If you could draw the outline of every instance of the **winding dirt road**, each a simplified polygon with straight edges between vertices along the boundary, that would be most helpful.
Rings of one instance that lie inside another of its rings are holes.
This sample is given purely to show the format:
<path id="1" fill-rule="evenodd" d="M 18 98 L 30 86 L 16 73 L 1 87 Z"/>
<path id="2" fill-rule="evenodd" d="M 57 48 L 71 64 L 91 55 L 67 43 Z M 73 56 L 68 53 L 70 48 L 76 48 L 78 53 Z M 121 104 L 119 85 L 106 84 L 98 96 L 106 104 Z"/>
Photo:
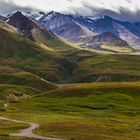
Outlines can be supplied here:
<path id="1" fill-rule="evenodd" d="M 10 134 L 10 136 L 23 137 L 29 138 L 33 138 L 43 140 L 62 140 L 64 139 L 55 138 L 45 137 L 38 135 L 34 134 L 33 131 L 34 130 L 40 127 L 39 126 L 39 125 L 35 123 L 30 123 L 22 121 L 15 120 L 2 117 L 0 117 L 1 120 L 11 121 L 12 122 L 26 124 L 30 125 L 30 127 L 22 130 L 20 130 L 20 133 Z"/>

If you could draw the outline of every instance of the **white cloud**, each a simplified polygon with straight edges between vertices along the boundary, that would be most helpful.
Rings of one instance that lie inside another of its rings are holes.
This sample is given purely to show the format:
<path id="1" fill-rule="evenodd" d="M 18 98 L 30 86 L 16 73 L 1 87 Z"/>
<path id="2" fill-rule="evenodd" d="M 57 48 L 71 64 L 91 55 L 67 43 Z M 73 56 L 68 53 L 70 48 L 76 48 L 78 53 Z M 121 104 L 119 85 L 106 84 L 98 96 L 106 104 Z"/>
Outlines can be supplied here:
<path id="1" fill-rule="evenodd" d="M 85 5 L 89 5 L 90 7 L 94 9 L 95 8 L 103 8 L 111 10 L 118 12 L 118 8 L 120 7 L 127 8 L 132 11 L 134 12 L 138 9 L 140 9 L 140 4 L 139 0 L 0 0 L 0 1 L 4 1 L 8 3 L 9 3 L 13 2 L 15 5 L 23 7 L 29 7 L 39 9 L 45 11 L 53 10 L 58 11 L 74 11 L 72 10 L 74 9 L 81 8 L 85 8 Z M 72 9 L 70 8 L 74 8 Z"/>
<path id="2" fill-rule="evenodd" d="M 53 10 L 59 12 L 76 13 L 84 15 L 91 15 L 94 13 L 101 12 L 99 11 L 106 12 L 109 14 L 110 14 L 110 12 L 118 14 L 120 17 L 121 13 L 123 15 L 122 11 L 126 11 L 124 15 L 126 15 L 128 10 L 128 14 L 131 14 L 131 19 L 133 16 L 133 14 L 139 15 L 138 13 L 140 10 L 140 0 L 0 0 L 0 3 L 2 2 L 3 2 L 9 6 L 8 11 L 5 7 L 5 11 L 9 12 L 10 6 L 12 7 L 12 10 L 17 8 L 18 7 L 22 8 L 22 9 L 26 8 L 36 9 L 47 12 Z M 0 6 L 0 12 L 2 11 L 1 8 L 4 12 L 4 7 L 1 6 L 1 3 Z"/>

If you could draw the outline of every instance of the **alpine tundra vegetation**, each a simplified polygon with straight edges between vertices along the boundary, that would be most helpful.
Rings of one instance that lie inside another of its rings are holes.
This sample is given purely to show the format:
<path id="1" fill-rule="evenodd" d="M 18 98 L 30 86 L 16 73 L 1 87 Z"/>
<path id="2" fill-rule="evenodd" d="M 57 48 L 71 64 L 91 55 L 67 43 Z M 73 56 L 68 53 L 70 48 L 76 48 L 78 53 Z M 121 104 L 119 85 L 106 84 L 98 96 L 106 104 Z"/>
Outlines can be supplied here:
<path id="1" fill-rule="evenodd" d="M 107 1 L 99 0 L 35 0 L 37 1 L 29 0 L 1 0 L 0 3 L 0 92 L 0 140 L 93 140 L 140 140 L 140 11 L 140 5 L 138 0 L 105 0 Z"/>

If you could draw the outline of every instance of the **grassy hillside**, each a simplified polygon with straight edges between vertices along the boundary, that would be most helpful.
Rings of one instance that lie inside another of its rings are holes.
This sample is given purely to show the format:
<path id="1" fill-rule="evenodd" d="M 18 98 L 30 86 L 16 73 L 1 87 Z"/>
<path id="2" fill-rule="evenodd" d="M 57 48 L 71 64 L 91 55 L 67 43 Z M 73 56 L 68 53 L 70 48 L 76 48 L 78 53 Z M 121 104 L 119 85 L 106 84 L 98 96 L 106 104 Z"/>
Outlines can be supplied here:
<path id="1" fill-rule="evenodd" d="M 98 52 L 91 52 L 83 50 L 73 47 L 67 43 L 57 37 L 52 35 L 54 38 L 52 39 L 47 33 L 51 34 L 51 32 L 43 32 L 41 27 L 36 25 L 28 19 L 26 20 L 30 23 L 31 22 L 35 27 L 33 31 L 33 35 L 37 43 L 31 41 L 16 33 L 6 31 L 2 28 L 0 31 L 0 40 L 1 44 L 0 51 L 0 65 L 1 63 L 0 71 L 5 74 L 4 70 L 8 71 L 14 78 L 13 73 L 18 71 L 19 72 L 27 72 L 40 77 L 48 81 L 57 83 L 78 82 L 97 82 L 108 81 L 106 82 L 113 81 L 137 81 L 140 79 L 139 70 L 139 65 L 140 57 L 131 55 L 113 54 L 98 54 Z M 49 45 L 45 44 L 49 42 Z"/>
<path id="2" fill-rule="evenodd" d="M 12 122 L 1 120 L 0 121 L 0 139 L 3 140 L 23 140 L 19 138 L 13 138 L 9 136 L 8 137 L 9 133 L 13 133 L 17 132 L 21 129 L 23 129 L 27 127 L 28 127 L 28 125 L 22 124 L 18 125 L 20 124 Z"/>
<path id="3" fill-rule="evenodd" d="M 139 66 L 140 56 L 130 55 L 115 54 L 113 55 L 100 55 L 90 54 L 86 55 L 78 54 L 78 58 L 73 72 L 73 76 L 71 77 L 70 81 L 79 82 L 92 82 L 90 81 L 99 82 L 104 82 L 102 81 L 110 82 L 119 81 L 117 82 L 124 81 L 136 81 L 140 79 L 140 72 L 139 74 L 140 68 Z"/>
<path id="4" fill-rule="evenodd" d="M 0 69 L 1 73 L 1 77 L 4 77 L 3 74 L 8 74 L 7 79 L 5 75 L 6 80 L 2 79 L 3 81 L 7 81 L 8 76 L 11 77 L 18 77 L 17 81 L 18 81 L 20 73 L 18 76 L 15 76 L 16 72 L 18 72 L 23 73 L 28 72 L 35 74 L 36 75 L 31 77 L 39 76 L 50 81 L 58 81 L 68 76 L 69 72 L 66 67 L 70 64 L 69 60 L 61 55 L 61 53 L 48 51 L 48 52 L 43 50 L 37 45 L 31 41 L 16 33 L 10 32 L 4 29 L 0 28 L 0 40 L 1 44 L 0 49 L 0 65 L 1 63 Z M 45 81 L 41 81 L 40 85 Z M 27 79 L 28 73 L 27 74 L 27 76 L 25 76 Z M 16 82 L 12 84 L 16 84 L 17 82 Z M 22 77 L 23 77 L 22 73 L 21 76 Z M 25 83 L 28 84 L 30 83 Z"/>
<path id="5" fill-rule="evenodd" d="M 32 30 L 32 37 L 36 40 L 30 40 L 13 30 L 5 29 L 6 28 L 11 28 L 11 26 L 0 27 L 0 107 L 0 116 L 6 116 L 6 117 L 40 124 L 40 128 L 34 131 L 35 133 L 46 136 L 63 138 L 67 140 L 94 140 L 92 139 L 101 140 L 139 140 L 140 136 L 140 93 L 140 68 L 139 64 L 140 60 L 140 56 L 124 54 L 112 54 L 100 53 L 97 51 L 91 51 L 79 49 L 77 47 L 69 45 L 55 36 L 52 37 L 52 33 L 48 31 L 44 32 L 41 27 L 34 26 L 34 30 Z M 16 138 L 10 137 L 6 134 L 14 130 L 18 130 L 26 126 L 18 126 L 14 124 L 5 123 L 0 121 L 0 131 L 1 129 L 0 138 L 2 140 L 24 140 L 27 138 Z M 63 84 L 57 86 L 51 82 Z M 70 83 L 80 83 L 78 84 L 69 84 Z M 66 87 L 63 83 L 68 84 Z"/>
<path id="6" fill-rule="evenodd" d="M 14 72 L 15 70 L 18 71 L 25 71 L 30 72 L 34 74 L 50 81 L 59 81 L 69 76 L 70 70 L 72 66 L 71 62 L 68 58 L 64 56 L 65 52 L 69 52 L 70 51 L 69 46 L 67 50 L 63 49 L 60 51 L 51 51 L 49 50 L 47 51 L 43 49 L 38 45 L 30 40 L 29 40 L 25 38 L 19 34 L 11 32 L 8 31 L 2 28 L 0 28 L 0 40 L 1 44 L 0 49 L 0 61 L 2 72 L 5 68 L 7 70 L 5 71 L 10 71 Z M 58 48 L 60 44 L 57 45 L 56 42 L 50 41 L 52 44 L 55 43 L 54 45 Z M 78 50 L 71 47 L 71 51 Z M 68 47 L 69 45 L 64 44 Z M 8 67 L 8 70 L 7 68 L 3 67 Z"/>
<path id="7" fill-rule="evenodd" d="M 29 65 L 33 63 L 34 62 L 38 63 L 36 62 L 42 61 L 39 59 L 45 59 L 45 53 L 37 48 L 37 45 L 36 45 L 30 41 L 15 33 L 9 32 L 3 29 L 0 29 L 0 43 L 1 41 L 0 50 L 0 65 L 1 63 L 0 70 L 1 74 L 0 75 L 0 83 L 2 84 L 6 84 L 21 85 L 28 86 L 42 90 L 48 91 L 46 90 L 54 89 L 55 87 L 53 84 L 49 83 L 46 81 L 41 80 L 40 78 L 30 73 L 28 73 L 17 67 L 17 65 L 19 65 L 24 64 L 26 67 L 26 64 Z"/>
<path id="8" fill-rule="evenodd" d="M 26 140 L 24 139 L 29 140 L 34 140 L 32 139 L 25 138 L 21 138 L 13 137 L 9 136 L 9 133 L 16 133 L 20 130 L 28 127 L 28 125 L 24 124 L 20 124 L 8 121 L 2 120 L 0 120 L 0 139 L 3 140 Z"/>
<path id="9" fill-rule="evenodd" d="M 5 115 L 9 117 L 15 118 L 23 120 L 36 122 L 41 125 L 39 129 L 35 131 L 36 133 L 47 136 L 57 137 L 61 137 L 67 140 L 72 140 L 70 139 L 79 140 L 86 140 L 84 139 L 93 140 L 93 139 L 100 140 L 138 140 L 140 136 L 139 129 L 139 123 L 140 115 L 139 111 L 140 105 L 139 101 L 140 99 L 140 83 L 138 82 L 126 83 L 128 82 L 120 83 L 114 82 L 116 83 L 102 83 L 80 84 L 76 84 L 62 87 L 53 91 L 48 92 L 25 101 L 21 103 L 11 103 L 11 106 L 4 111 L 0 112 L 1 115 Z M 28 110 L 26 109 L 28 106 Z M 12 111 L 12 109 L 16 111 Z"/>
<path id="10" fill-rule="evenodd" d="M 20 32 L 15 28 L 12 26 L 11 26 L 2 20 L 1 19 L 0 17 L 0 27 L 8 31 L 18 33 Z"/>
<path id="11" fill-rule="evenodd" d="M 139 56 L 131 55 L 113 54 L 103 55 L 90 52 L 82 50 L 74 49 L 69 50 L 53 51 L 45 51 L 37 46 L 36 44 L 29 40 L 15 33 L 8 32 L 2 29 L 0 31 L 1 40 L 0 55 L 1 56 L 0 63 L 1 64 L 0 71 L 5 74 L 5 70 L 8 75 L 12 73 L 13 77 L 15 77 L 14 72 L 28 72 L 32 74 L 40 77 L 52 82 L 58 83 L 75 82 L 90 82 L 97 81 L 95 82 L 108 81 L 106 82 L 113 81 L 138 81 L 140 78 L 139 70 L 140 70 L 139 64 L 140 58 Z M 5 40 L 9 40 L 8 42 Z"/>
<path id="12" fill-rule="evenodd" d="M 77 49 L 53 51 L 45 51 L 32 42 L 18 34 L 6 31 L 2 29 L 1 35 L 2 45 L 0 55 L 0 92 L 1 96 L 0 101 L 0 115 L 5 116 L 9 118 L 18 119 L 31 122 L 35 122 L 40 124 L 40 128 L 35 131 L 35 133 L 52 137 L 61 137 L 67 140 L 93 140 L 93 138 L 99 140 L 130 140 L 139 139 L 139 121 L 140 117 L 139 110 L 140 106 L 139 102 L 140 98 L 139 94 L 140 90 L 139 82 L 122 83 L 120 81 L 140 81 L 139 72 L 140 68 L 139 66 L 140 56 L 129 55 L 113 54 L 103 55 L 87 51 Z M 57 83 L 80 82 L 89 82 L 93 81 L 96 83 L 86 84 L 75 84 L 64 87 L 57 88 L 56 86 L 46 81 L 49 80 Z M 4 135 L 0 136 L 1 140 L 13 140 L 14 138 Z M 9 103 L 7 107 L 4 106 L 5 103 Z M 43 91 L 54 90 L 45 93 Z M 11 43 L 6 41 L 7 37 Z M 109 83 L 100 83 L 103 81 L 107 82 Z M 4 131 L 7 135 L 8 130 Z M 114 81 L 119 81 L 119 83 Z M 16 139 L 20 140 L 20 138 Z"/>
<path id="13" fill-rule="evenodd" d="M 26 72 L 18 72 L 20 73 L 8 74 L 1 74 L 0 77 L 0 83 L 6 84 L 10 84 L 17 85 L 27 86 L 38 89 L 44 91 L 46 91 L 57 88 L 58 87 L 53 84 L 41 79 L 38 77 L 36 77 L 36 76 Z"/>
<path id="14" fill-rule="evenodd" d="M 27 96 L 27 99 L 31 97 L 32 96 L 39 94 L 43 93 L 42 92 L 41 90 L 37 90 L 37 89 L 25 86 L 10 85 L 4 84 L 0 84 L 0 92 L 1 94 L 0 99 L 2 102 L 5 101 L 9 99 L 9 101 L 12 101 L 12 99 L 16 101 L 16 99 L 20 101 L 20 97 L 22 99 L 23 97 L 23 100 L 25 96 L 25 100 Z"/>
<path id="15" fill-rule="evenodd" d="M 1 28 L 0 29 L 0 40 L 1 44 L 0 48 L 1 52 L 0 50 L 0 56 L 3 57 L 7 58 L 8 57 L 12 57 L 24 59 L 29 59 L 31 57 L 37 58 L 41 57 L 39 51 L 39 49 L 38 51 L 36 45 L 32 43 L 32 42 L 18 34 L 7 31 Z"/>

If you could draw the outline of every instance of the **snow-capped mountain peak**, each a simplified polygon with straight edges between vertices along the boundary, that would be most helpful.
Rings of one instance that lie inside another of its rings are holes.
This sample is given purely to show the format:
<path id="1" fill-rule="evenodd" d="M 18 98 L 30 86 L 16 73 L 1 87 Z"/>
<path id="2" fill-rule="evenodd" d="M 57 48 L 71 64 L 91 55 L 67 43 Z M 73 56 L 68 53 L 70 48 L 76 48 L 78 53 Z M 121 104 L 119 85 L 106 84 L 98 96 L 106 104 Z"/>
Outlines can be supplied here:
<path id="1" fill-rule="evenodd" d="M 90 17 L 78 15 L 69 15 L 60 13 L 53 11 L 52 11 L 48 13 L 38 12 L 40 13 L 32 13 L 30 12 L 26 13 L 22 13 L 22 14 L 27 16 L 28 17 L 36 19 L 41 25 L 50 30 L 54 32 L 58 35 L 64 37 L 65 39 L 69 39 L 71 35 L 72 36 L 71 40 L 77 40 L 82 37 L 98 35 L 106 32 L 110 32 L 112 33 L 119 38 L 125 41 L 131 45 L 140 45 L 140 26 L 139 22 L 136 23 L 124 22 L 117 20 L 114 19 L 108 16 L 103 15 L 95 16 L 90 16 Z M 11 14 L 18 12 L 16 11 Z"/>

